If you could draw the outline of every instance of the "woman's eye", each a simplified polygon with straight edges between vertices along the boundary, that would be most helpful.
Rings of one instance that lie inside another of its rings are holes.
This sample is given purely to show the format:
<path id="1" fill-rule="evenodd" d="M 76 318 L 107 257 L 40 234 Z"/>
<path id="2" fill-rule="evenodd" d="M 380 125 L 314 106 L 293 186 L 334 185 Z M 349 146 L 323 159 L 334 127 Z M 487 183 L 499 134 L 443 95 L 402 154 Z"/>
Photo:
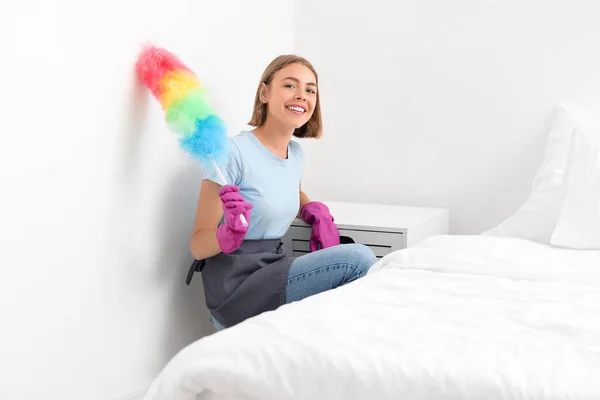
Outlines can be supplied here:
<path id="1" fill-rule="evenodd" d="M 312 89 L 308 89 L 307 91 L 312 94 L 313 94 L 317 93 Z"/>
<path id="2" fill-rule="evenodd" d="M 285 87 L 292 88 L 293 88 L 295 87 L 291 84 L 286 84 Z"/>

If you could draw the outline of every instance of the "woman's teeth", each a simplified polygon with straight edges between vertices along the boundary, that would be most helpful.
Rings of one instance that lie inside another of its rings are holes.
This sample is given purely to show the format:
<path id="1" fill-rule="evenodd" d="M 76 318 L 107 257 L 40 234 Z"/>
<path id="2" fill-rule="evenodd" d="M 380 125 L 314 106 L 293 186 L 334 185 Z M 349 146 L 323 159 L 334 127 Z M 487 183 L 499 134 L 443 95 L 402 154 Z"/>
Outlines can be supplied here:
<path id="1" fill-rule="evenodd" d="M 291 106 L 292 107 L 286 107 L 289 109 L 293 111 L 294 111 L 302 113 L 305 111 L 303 108 Z"/>

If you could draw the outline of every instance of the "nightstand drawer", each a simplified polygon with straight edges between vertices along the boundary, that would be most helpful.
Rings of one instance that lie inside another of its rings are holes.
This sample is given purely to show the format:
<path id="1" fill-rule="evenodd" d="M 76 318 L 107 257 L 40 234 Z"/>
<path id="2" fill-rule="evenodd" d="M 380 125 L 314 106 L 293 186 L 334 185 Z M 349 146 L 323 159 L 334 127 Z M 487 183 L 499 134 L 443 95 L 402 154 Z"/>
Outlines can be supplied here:
<path id="1" fill-rule="evenodd" d="M 353 239 L 356 243 L 360 243 L 369 245 L 388 246 L 393 246 L 397 244 L 397 240 L 402 240 L 402 233 L 383 232 L 373 231 L 353 230 L 341 228 L 337 228 L 341 236 L 347 236 Z M 288 234 L 291 234 L 293 239 L 310 240 L 312 229 L 311 227 L 290 226 Z"/>
<path id="2" fill-rule="evenodd" d="M 364 244 L 371 248 L 377 257 L 380 258 L 395 250 L 404 248 L 404 238 L 402 233 L 394 232 L 386 232 L 350 229 L 345 229 L 342 227 L 338 227 L 339 234 L 350 238 L 356 243 Z M 286 236 L 288 249 L 293 255 L 297 256 L 310 253 L 309 244 L 312 229 L 310 226 L 291 226 Z"/>
<path id="3" fill-rule="evenodd" d="M 356 230 L 342 229 L 338 229 L 340 236 L 346 236 L 351 238 L 357 243 L 368 245 L 382 246 L 391 248 L 395 244 L 397 240 L 402 240 L 402 237 L 400 233 L 379 232 L 375 231 L 366 231 Z"/>
<path id="4" fill-rule="evenodd" d="M 304 240 L 292 239 L 292 249 L 294 253 L 299 255 L 309 253 L 310 251 L 310 242 Z M 391 252 L 391 246 L 385 246 L 367 245 L 374 253 L 376 257 L 381 258 Z"/>

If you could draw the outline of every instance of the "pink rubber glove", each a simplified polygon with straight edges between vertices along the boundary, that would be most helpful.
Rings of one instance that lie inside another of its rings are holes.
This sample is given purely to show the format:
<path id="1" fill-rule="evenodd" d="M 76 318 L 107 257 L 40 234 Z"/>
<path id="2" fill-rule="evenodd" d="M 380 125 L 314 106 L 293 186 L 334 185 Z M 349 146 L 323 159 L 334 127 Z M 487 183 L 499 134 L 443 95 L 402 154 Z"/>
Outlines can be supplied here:
<path id="1" fill-rule="evenodd" d="M 318 251 L 319 247 L 322 249 L 334 246 L 340 244 L 340 239 L 337 227 L 334 223 L 334 219 L 330 213 L 328 207 L 324 204 L 320 202 L 309 202 L 303 206 L 300 212 L 300 216 L 304 222 L 312 225 L 312 230 L 310 242 L 310 252 Z"/>
<path id="2" fill-rule="evenodd" d="M 216 237 L 222 252 L 227 254 L 232 252 L 239 248 L 245 237 L 248 230 L 249 226 L 244 226 L 240 218 L 240 214 L 243 214 L 249 224 L 252 205 L 246 202 L 239 192 L 239 187 L 232 185 L 225 185 L 220 188 L 218 193 L 222 202 L 222 206 L 224 215 L 224 222 L 217 228 Z"/>

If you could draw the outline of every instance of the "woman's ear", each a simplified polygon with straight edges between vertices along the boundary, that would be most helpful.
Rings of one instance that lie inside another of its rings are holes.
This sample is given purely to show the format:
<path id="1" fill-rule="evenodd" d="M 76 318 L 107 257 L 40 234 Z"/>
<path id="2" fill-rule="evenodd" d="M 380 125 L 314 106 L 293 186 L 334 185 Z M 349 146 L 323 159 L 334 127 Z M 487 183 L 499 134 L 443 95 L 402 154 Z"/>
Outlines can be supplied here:
<path id="1" fill-rule="evenodd" d="M 267 103 L 268 99 L 268 87 L 265 83 L 261 83 L 260 92 L 260 100 L 263 104 Z"/>

